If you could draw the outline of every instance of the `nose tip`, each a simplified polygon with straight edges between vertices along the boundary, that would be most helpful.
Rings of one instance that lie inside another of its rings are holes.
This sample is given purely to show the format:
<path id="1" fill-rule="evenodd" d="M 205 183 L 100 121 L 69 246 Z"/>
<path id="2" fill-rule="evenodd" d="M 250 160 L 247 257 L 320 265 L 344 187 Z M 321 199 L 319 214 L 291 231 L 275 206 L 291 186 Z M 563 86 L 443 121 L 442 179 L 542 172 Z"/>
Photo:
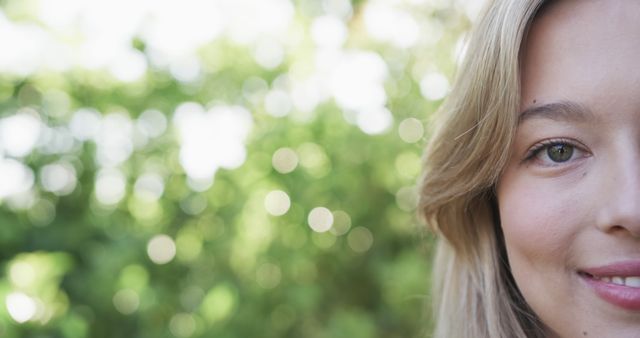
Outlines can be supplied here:
<path id="1" fill-rule="evenodd" d="M 607 217 L 600 221 L 600 228 L 604 231 L 608 233 L 625 233 L 632 237 L 640 239 L 640 217 L 638 212 L 633 213 L 633 214 L 629 212 L 627 213 L 618 212 L 610 217 Z"/>
<path id="2" fill-rule="evenodd" d="M 606 198 L 601 201 L 601 211 L 598 223 L 601 229 L 608 233 L 625 233 L 633 237 L 640 238 L 640 172 L 636 177 L 624 180 L 616 179 L 615 189 L 608 188 L 608 193 L 601 195 Z"/>

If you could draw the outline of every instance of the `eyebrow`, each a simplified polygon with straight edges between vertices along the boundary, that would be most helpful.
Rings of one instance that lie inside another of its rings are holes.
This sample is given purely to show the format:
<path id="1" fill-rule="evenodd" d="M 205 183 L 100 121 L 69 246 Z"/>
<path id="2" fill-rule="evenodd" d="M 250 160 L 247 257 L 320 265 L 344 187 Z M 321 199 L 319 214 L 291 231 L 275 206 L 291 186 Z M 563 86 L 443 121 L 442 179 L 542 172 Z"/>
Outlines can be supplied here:
<path id="1" fill-rule="evenodd" d="M 531 106 L 519 113 L 518 122 L 519 124 L 527 120 L 537 118 L 542 118 L 551 119 L 556 121 L 581 122 L 589 122 L 594 121 L 598 118 L 590 109 L 576 102 L 570 101 L 558 101 L 536 106 Z"/>

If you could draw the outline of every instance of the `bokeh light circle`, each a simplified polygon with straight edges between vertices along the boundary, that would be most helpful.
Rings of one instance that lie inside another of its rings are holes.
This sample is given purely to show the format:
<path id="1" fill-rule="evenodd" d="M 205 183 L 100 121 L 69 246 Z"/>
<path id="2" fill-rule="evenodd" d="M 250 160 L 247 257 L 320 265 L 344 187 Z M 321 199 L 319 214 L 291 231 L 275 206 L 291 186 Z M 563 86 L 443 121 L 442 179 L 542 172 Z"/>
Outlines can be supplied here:
<path id="1" fill-rule="evenodd" d="M 279 190 L 275 190 L 268 193 L 265 198 L 264 203 L 265 208 L 270 215 L 277 216 L 281 216 L 287 213 L 291 205 L 290 199 L 287 193 L 283 191 Z"/>
<path id="2" fill-rule="evenodd" d="M 418 119 L 414 118 L 409 118 L 402 120 L 398 127 L 398 132 L 400 137 L 404 142 L 409 143 L 413 143 L 417 142 L 421 140 L 424 134 L 424 129 L 422 123 Z"/>
<path id="3" fill-rule="evenodd" d="M 362 226 L 358 226 L 351 230 L 347 238 L 349 246 L 354 252 L 359 253 L 363 253 L 367 251 L 371 248 L 374 239 L 373 235 L 369 229 Z"/>
<path id="4" fill-rule="evenodd" d="M 280 148 L 274 152 L 272 159 L 272 164 L 275 170 L 282 174 L 286 174 L 291 172 L 295 170 L 299 163 L 299 159 L 297 154 L 292 148 L 284 147 Z"/>
<path id="5" fill-rule="evenodd" d="M 147 253 L 149 257 L 154 263 L 159 264 L 165 264 L 170 262 L 175 257 L 176 253 L 176 245 L 173 239 L 168 236 L 163 234 L 159 234 L 150 239 L 147 245 Z"/>
<path id="6" fill-rule="evenodd" d="M 316 207 L 309 212 L 308 219 L 308 223 L 312 230 L 322 233 L 327 231 L 331 229 L 334 219 L 333 215 L 330 210 L 324 207 Z"/>

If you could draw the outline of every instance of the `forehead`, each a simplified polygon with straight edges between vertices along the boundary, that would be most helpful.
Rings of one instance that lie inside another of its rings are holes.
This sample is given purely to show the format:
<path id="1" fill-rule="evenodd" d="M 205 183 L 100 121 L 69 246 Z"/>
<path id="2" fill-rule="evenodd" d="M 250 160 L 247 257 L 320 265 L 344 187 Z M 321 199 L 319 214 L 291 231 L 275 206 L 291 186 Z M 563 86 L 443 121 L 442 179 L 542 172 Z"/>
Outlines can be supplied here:
<path id="1" fill-rule="evenodd" d="M 640 58 L 640 0 L 566 0 L 564 1 L 551 1 L 538 15 L 534 20 L 521 54 L 522 74 L 522 97 L 521 110 L 542 103 L 560 100 L 577 101 L 590 107 L 600 108 L 604 105 L 615 103 L 622 104 L 640 109 L 640 69 L 637 65 Z"/>

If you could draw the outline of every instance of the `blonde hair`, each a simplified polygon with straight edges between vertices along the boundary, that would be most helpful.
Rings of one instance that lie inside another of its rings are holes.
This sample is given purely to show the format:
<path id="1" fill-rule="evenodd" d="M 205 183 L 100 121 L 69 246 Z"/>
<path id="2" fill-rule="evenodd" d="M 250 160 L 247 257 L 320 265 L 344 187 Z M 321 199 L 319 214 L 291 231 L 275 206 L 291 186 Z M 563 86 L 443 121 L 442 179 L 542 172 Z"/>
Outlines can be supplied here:
<path id="1" fill-rule="evenodd" d="M 495 0 L 488 5 L 476 25 L 452 91 L 437 113 L 433 135 L 426 149 L 420 204 L 420 210 L 427 223 L 439 236 L 433 274 L 433 290 L 436 319 L 435 337 L 451 338 L 512 337 L 543 337 L 542 325 L 521 297 L 510 273 L 499 223 L 494 188 L 509 157 L 512 140 L 517 126 L 517 112 L 520 105 L 520 71 L 519 54 L 531 22 L 545 0 Z"/>

